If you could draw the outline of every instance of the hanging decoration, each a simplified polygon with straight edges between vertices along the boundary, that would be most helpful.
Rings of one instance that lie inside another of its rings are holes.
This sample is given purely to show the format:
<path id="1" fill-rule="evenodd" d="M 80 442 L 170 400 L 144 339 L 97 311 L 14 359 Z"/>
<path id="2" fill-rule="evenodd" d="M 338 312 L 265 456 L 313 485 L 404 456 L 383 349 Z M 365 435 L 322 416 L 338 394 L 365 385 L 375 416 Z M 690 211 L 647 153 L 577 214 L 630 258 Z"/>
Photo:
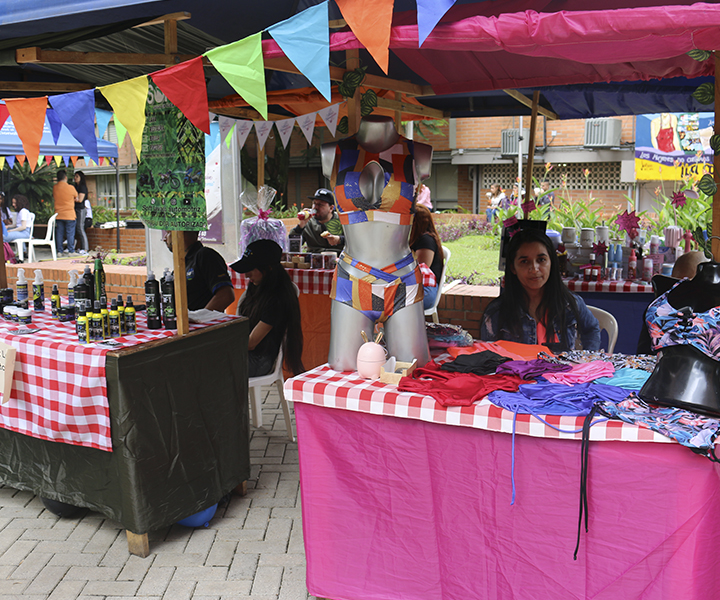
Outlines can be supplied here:
<path id="1" fill-rule="evenodd" d="M 95 115 L 97 123 L 98 131 L 98 137 L 103 138 L 108 127 L 110 120 L 112 119 L 113 113 L 109 111 L 103 109 L 95 108 Z"/>
<path id="2" fill-rule="evenodd" d="M 57 112 L 52 108 L 46 108 L 46 114 L 47 120 L 50 127 L 53 138 L 54 143 L 57 144 L 61 131 L 63 124 L 61 119 Z"/>
<path id="3" fill-rule="evenodd" d="M 277 129 L 284 148 L 287 148 L 288 143 L 290 139 L 295 123 L 295 117 L 291 118 L 274 122 Z"/>
<path id="4" fill-rule="evenodd" d="M 227 147 L 229 148 L 232 137 L 231 134 L 236 122 L 235 119 L 229 118 L 230 117 L 219 116 L 218 121 L 221 141 L 225 142 Z"/>
<path id="5" fill-rule="evenodd" d="M 273 126 L 273 121 L 256 121 L 254 124 L 258 140 L 259 149 L 263 149 L 268 136 Z"/>
<path id="6" fill-rule="evenodd" d="M 143 131 L 145 126 L 145 106 L 148 94 L 148 77 L 143 75 L 127 81 L 103 86 L 98 88 L 114 109 L 116 125 L 120 121 L 127 130 L 138 158 L 141 156 Z"/>
<path id="7" fill-rule="evenodd" d="M 304 134 L 309 145 L 312 145 L 312 140 L 315 124 L 316 116 L 317 112 L 313 112 L 301 116 L 296 118 L 296 122 Z"/>
<path id="8" fill-rule="evenodd" d="M 53 109 L 62 122 L 95 162 L 98 161 L 97 139 L 95 135 L 95 128 L 94 119 L 95 113 L 94 106 L 95 102 L 93 89 L 53 96 L 49 99 Z"/>
<path id="9" fill-rule="evenodd" d="M 334 138 L 335 137 L 338 120 L 340 102 L 318 111 L 317 113 L 321 118 Z"/>
<path id="10" fill-rule="evenodd" d="M 389 51 L 389 45 L 391 29 L 393 8 L 393 0 L 364 0 L 360 3 L 356 0 L 335 0 L 345 20 L 357 38 L 361 42 L 384 72 L 388 75 Z"/>
<path id="11" fill-rule="evenodd" d="M 39 155 L 39 148 L 44 126 L 47 103 L 47 96 L 37 98 L 25 99 L 6 99 L 5 101 L 16 130 L 21 140 L 25 154 L 28 158 L 33 172 Z"/>
<path id="12" fill-rule="evenodd" d="M 418 43 L 419 48 L 432 31 L 448 10 L 455 4 L 456 0 L 417 0 Z"/>
<path id="13" fill-rule="evenodd" d="M 154 73 L 150 75 L 153 81 L 173 104 L 197 127 L 206 134 L 210 134 L 209 112 L 205 78 L 202 62 L 202 57 L 198 57 Z"/>
<path id="14" fill-rule="evenodd" d="M 239 120 L 236 124 L 237 139 L 238 149 L 242 149 L 246 141 L 249 134 L 253 127 L 253 121 L 245 120 Z"/>

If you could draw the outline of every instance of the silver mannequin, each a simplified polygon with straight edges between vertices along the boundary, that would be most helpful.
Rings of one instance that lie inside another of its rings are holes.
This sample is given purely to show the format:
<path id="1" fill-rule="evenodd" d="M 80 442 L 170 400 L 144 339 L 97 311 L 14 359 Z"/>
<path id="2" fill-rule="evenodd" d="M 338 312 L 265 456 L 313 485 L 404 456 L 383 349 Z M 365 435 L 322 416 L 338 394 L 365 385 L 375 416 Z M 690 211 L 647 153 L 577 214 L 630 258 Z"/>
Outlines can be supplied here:
<path id="1" fill-rule="evenodd" d="M 346 242 L 345 251 L 348 255 L 364 263 L 377 268 L 383 268 L 404 258 L 410 253 L 408 242 L 411 225 L 390 224 L 377 221 L 368 221 L 343 226 Z M 363 342 L 360 331 L 365 331 L 370 337 L 376 323 L 357 310 L 340 302 L 333 301 L 331 312 L 331 335 L 328 361 L 332 369 L 340 371 L 355 371 L 357 354 Z M 430 361 L 422 301 L 403 308 L 388 318 L 383 325 L 389 355 L 400 361 L 407 362 L 417 359 L 419 367 Z M 371 115 L 362 119 L 359 129 L 355 137 L 361 147 L 372 153 L 379 153 L 389 149 L 402 139 L 389 117 Z M 364 198 L 375 202 L 381 197 L 384 186 L 384 174 L 381 166 L 376 162 L 370 162 L 363 170 L 360 176 L 360 189 Z M 414 167 L 416 184 L 429 177 L 432 158 L 432 147 L 426 144 L 414 143 Z M 336 143 L 322 145 L 323 174 L 332 180 Z M 349 265 L 343 265 L 352 276 L 362 278 L 367 274 Z M 414 263 L 396 272 L 399 277 L 414 269 Z M 336 181 L 330 181 L 333 188 Z"/>

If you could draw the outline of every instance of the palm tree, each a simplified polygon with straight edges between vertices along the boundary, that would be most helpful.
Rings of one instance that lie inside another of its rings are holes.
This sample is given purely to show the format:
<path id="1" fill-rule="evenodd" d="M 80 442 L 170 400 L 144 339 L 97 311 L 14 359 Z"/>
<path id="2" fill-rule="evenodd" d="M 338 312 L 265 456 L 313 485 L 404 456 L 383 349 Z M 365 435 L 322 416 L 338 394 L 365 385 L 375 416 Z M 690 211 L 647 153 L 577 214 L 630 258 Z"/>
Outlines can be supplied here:
<path id="1" fill-rule="evenodd" d="M 31 171 L 28 160 L 21 164 L 17 160 L 11 170 L 6 162 L 4 169 L 9 173 L 9 179 L 5 191 L 8 201 L 17 193 L 25 195 L 30 203 L 30 210 L 36 214 L 36 223 L 45 223 L 54 212 L 52 191 L 57 171 L 54 161 L 49 165 L 36 166 L 35 170 Z M 68 179 L 72 181 L 72 169 L 68 169 Z"/>

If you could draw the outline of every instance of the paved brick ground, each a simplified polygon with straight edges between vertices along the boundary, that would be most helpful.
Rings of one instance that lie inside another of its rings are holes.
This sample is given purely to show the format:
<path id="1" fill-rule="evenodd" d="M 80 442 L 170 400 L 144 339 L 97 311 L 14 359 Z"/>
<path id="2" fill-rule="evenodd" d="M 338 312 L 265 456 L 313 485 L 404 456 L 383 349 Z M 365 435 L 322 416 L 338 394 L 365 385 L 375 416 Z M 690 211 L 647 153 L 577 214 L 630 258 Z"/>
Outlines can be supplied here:
<path id="1" fill-rule="evenodd" d="M 150 534 L 151 555 L 143 559 L 128 554 L 125 534 L 120 525 L 97 513 L 86 511 L 78 518 L 60 519 L 46 510 L 39 499 L 31 494 L 0 486 L 0 599 L 65 600 L 120 600 L 131 598 L 174 600 L 305 600 L 309 598 L 305 584 L 305 559 L 302 535 L 297 444 L 288 442 L 277 393 L 266 387 L 263 411 L 264 429 L 252 430 L 251 445 L 252 472 L 246 497 L 233 496 L 228 506 L 220 509 L 207 529 L 190 529 L 176 525 Z"/>

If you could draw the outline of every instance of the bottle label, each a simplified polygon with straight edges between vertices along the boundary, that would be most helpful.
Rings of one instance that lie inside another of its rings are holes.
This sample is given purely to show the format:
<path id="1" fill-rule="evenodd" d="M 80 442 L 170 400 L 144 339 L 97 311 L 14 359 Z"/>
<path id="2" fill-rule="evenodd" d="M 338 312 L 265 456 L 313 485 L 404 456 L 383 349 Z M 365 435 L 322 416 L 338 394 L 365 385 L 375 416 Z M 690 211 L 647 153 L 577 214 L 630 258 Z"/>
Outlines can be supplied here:
<path id="1" fill-rule="evenodd" d="M 28 300 L 28 288 L 26 283 L 24 284 L 18 284 L 17 287 L 17 297 L 18 301 Z"/>
<path id="2" fill-rule="evenodd" d="M 78 319 L 76 323 L 76 328 L 78 339 L 80 343 L 88 343 L 87 336 L 87 319 L 85 318 L 83 319 Z"/>
<path id="3" fill-rule="evenodd" d="M 126 310 L 125 313 L 125 335 L 134 335 L 136 332 L 136 325 L 135 312 L 131 312 Z"/>
<path id="4" fill-rule="evenodd" d="M 96 315 L 98 316 L 93 315 L 92 321 L 91 334 L 91 341 L 101 341 L 103 338 L 103 330 L 102 315 Z"/>
<path id="5" fill-rule="evenodd" d="M 45 309 L 44 300 L 45 302 L 44 293 L 44 285 L 33 285 L 33 306 L 35 311 L 44 311 Z"/>
<path id="6" fill-rule="evenodd" d="M 111 338 L 115 338 L 120 337 L 120 322 L 118 314 L 111 314 L 109 317 L 109 332 Z"/>
<path id="7" fill-rule="evenodd" d="M 54 320 L 58 318 L 58 309 L 60 305 L 60 297 L 56 295 L 52 295 L 54 296 L 51 296 L 51 316 Z"/>
<path id="8" fill-rule="evenodd" d="M 146 313 L 148 317 L 153 317 L 158 316 L 158 313 L 156 297 L 154 293 L 147 294 L 146 292 L 145 296 L 146 308 Z"/>
<path id="9" fill-rule="evenodd" d="M 163 304 L 163 312 L 166 319 L 171 319 L 175 317 L 175 309 L 173 301 L 173 294 L 171 293 L 169 294 L 163 294 L 162 298 Z"/>

